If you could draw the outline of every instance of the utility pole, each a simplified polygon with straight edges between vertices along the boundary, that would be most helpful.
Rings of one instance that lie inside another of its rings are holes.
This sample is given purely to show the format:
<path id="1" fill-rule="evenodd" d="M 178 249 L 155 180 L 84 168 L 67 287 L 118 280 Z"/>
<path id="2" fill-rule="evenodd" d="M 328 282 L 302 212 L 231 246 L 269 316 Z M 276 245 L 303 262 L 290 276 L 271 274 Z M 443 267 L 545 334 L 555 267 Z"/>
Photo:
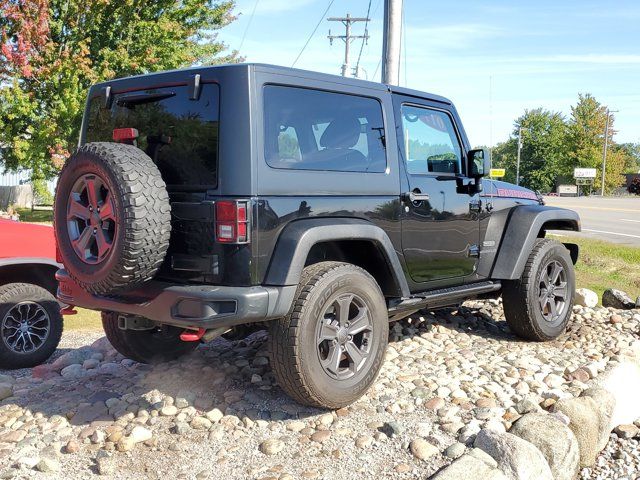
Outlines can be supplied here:
<path id="1" fill-rule="evenodd" d="M 522 132 L 523 130 L 527 130 L 529 129 L 523 127 L 519 127 L 518 134 L 517 156 L 516 175 L 516 185 L 519 185 L 520 181 L 520 162 L 521 158 L 522 140 Z"/>
<path id="2" fill-rule="evenodd" d="M 344 41 L 345 45 L 345 51 L 344 62 L 342 66 L 342 76 L 348 76 L 350 69 L 350 45 L 353 40 L 360 39 L 368 40 L 369 36 L 367 31 L 365 30 L 364 35 L 351 35 L 351 24 L 359 22 L 367 22 L 371 19 L 364 17 L 351 17 L 347 12 L 346 17 L 331 17 L 326 20 L 331 21 L 342 22 L 345 27 L 345 35 L 332 35 L 330 29 L 328 37 L 332 46 L 334 39 L 339 39 Z"/>
<path id="3" fill-rule="evenodd" d="M 601 192 L 601 196 L 604 197 L 605 191 L 606 164 L 606 159 L 608 143 L 609 126 L 610 122 L 610 117 L 611 113 L 618 112 L 617 110 L 612 111 L 607 108 L 606 115 L 605 134 L 603 152 L 602 178 Z"/>
<path id="4" fill-rule="evenodd" d="M 384 28 L 383 43 L 382 66 L 382 83 L 393 85 L 399 85 L 400 62 L 402 27 L 402 18 L 403 0 L 385 0 L 384 5 Z"/>

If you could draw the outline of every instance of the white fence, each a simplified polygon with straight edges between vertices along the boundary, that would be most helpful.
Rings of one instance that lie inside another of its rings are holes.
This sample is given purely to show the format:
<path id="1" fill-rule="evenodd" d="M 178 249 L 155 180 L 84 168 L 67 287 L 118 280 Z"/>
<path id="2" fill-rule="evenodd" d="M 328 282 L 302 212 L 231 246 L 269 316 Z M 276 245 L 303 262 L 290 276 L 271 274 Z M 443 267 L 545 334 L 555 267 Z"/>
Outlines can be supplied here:
<path id="1" fill-rule="evenodd" d="M 11 187 L 21 185 L 29 184 L 31 175 L 29 170 L 23 170 L 16 172 L 10 172 L 0 173 L 0 187 L 4 186 Z M 55 187 L 57 183 L 57 178 L 47 181 L 47 187 L 49 191 L 53 194 L 55 191 Z M 2 165 L 0 163 L 0 169 L 2 169 Z"/>

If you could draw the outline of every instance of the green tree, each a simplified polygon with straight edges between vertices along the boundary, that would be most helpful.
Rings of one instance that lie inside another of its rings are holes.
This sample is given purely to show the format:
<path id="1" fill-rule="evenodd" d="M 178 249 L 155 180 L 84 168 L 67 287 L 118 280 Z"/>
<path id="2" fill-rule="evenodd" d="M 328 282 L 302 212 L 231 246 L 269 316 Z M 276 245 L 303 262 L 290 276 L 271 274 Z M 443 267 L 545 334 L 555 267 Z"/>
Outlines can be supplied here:
<path id="1" fill-rule="evenodd" d="M 190 0 L 159 0 L 151 2 L 140 0 L 109 1 L 105 0 L 0 0 L 0 157 L 8 169 L 31 168 L 34 180 L 53 176 L 69 155 L 77 141 L 87 88 L 93 83 L 118 77 L 183 67 L 188 65 L 238 61 L 237 51 L 221 57 L 226 45 L 217 40 L 217 30 L 233 20 L 234 1 Z"/>
<path id="2" fill-rule="evenodd" d="M 493 163 L 496 168 L 506 168 L 506 175 L 504 180 L 515 183 L 516 179 L 518 131 L 522 128 L 522 144 L 520 168 L 521 186 L 545 192 L 551 191 L 554 187 L 559 167 L 566 155 L 566 126 L 564 118 L 560 113 L 538 108 L 531 110 L 526 110 L 524 114 L 515 121 L 513 136 L 507 141 L 497 145 L 493 150 Z"/>
<path id="3" fill-rule="evenodd" d="M 577 103 L 571 110 L 571 117 L 568 124 L 568 135 L 567 139 L 568 153 L 566 160 L 562 165 L 561 171 L 563 175 L 572 176 L 574 168 L 581 167 L 596 168 L 598 173 L 594 183 L 595 190 L 601 189 L 601 179 L 605 128 L 607 119 L 607 107 L 598 102 L 591 94 L 580 94 Z M 616 132 L 614 128 L 615 116 L 609 113 L 608 145 L 605 192 L 610 192 L 621 185 L 627 155 L 617 147 L 613 139 Z"/>
<path id="4" fill-rule="evenodd" d="M 640 143 L 624 143 L 617 146 L 623 151 L 626 158 L 625 165 L 625 173 L 640 173 Z"/>

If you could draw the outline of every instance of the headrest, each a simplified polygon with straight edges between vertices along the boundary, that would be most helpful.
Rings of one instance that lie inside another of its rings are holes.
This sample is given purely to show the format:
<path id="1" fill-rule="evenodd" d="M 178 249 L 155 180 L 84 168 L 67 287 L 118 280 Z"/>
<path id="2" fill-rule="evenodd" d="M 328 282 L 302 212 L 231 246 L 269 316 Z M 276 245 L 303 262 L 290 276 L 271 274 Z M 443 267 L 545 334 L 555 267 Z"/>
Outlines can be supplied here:
<path id="1" fill-rule="evenodd" d="M 330 122 L 320 138 L 320 146 L 325 148 L 336 149 L 341 148 L 345 149 L 354 147 L 359 139 L 361 132 L 361 125 L 359 120 L 354 117 L 346 117 L 344 118 L 338 118 Z"/>

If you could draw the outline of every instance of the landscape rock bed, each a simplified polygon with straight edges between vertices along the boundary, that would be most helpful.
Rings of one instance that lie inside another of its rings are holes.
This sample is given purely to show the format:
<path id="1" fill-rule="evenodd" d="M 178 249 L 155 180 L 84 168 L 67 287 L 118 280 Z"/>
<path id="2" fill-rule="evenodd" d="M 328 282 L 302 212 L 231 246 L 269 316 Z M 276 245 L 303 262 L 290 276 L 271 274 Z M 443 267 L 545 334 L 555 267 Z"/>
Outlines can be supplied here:
<path id="1" fill-rule="evenodd" d="M 267 355 L 264 332 L 257 332 L 243 340 L 231 342 L 223 339 L 199 347 L 194 354 L 174 362 L 155 366 L 142 365 L 120 357 L 103 337 L 94 342 L 97 335 L 76 333 L 63 339 L 62 347 L 74 346 L 48 363 L 29 372 L 2 372 L 0 379 L 0 478 L 87 478 L 98 474 L 115 478 L 223 478 L 227 479 L 368 478 L 426 478 L 438 472 L 438 478 L 456 478 L 454 469 L 469 472 L 473 468 L 487 478 L 527 478 L 518 464 L 502 465 L 482 449 L 500 451 L 506 444 L 516 444 L 525 457 L 565 459 L 557 452 L 547 452 L 536 432 L 538 422 L 555 421 L 558 431 L 565 431 L 568 418 L 562 411 L 562 400 L 578 397 L 621 363 L 638 362 L 640 311 L 576 307 L 568 332 L 556 341 L 545 343 L 522 342 L 509 333 L 499 301 L 480 301 L 437 313 L 423 312 L 391 326 L 389 352 L 377 382 L 365 397 L 352 406 L 332 412 L 302 407 L 285 396 L 275 383 Z M 580 478 L 631 478 L 640 471 L 639 431 L 631 424 L 597 440 L 603 450 L 592 465 L 577 472 Z M 542 477 L 551 471 L 561 472 L 562 467 L 544 463 Z M 512 434 L 520 428 L 526 441 Z M 522 426 L 510 430 L 524 414 Z M 540 449 L 522 446 L 541 442 Z M 579 453 L 569 444 L 570 457 Z"/>

